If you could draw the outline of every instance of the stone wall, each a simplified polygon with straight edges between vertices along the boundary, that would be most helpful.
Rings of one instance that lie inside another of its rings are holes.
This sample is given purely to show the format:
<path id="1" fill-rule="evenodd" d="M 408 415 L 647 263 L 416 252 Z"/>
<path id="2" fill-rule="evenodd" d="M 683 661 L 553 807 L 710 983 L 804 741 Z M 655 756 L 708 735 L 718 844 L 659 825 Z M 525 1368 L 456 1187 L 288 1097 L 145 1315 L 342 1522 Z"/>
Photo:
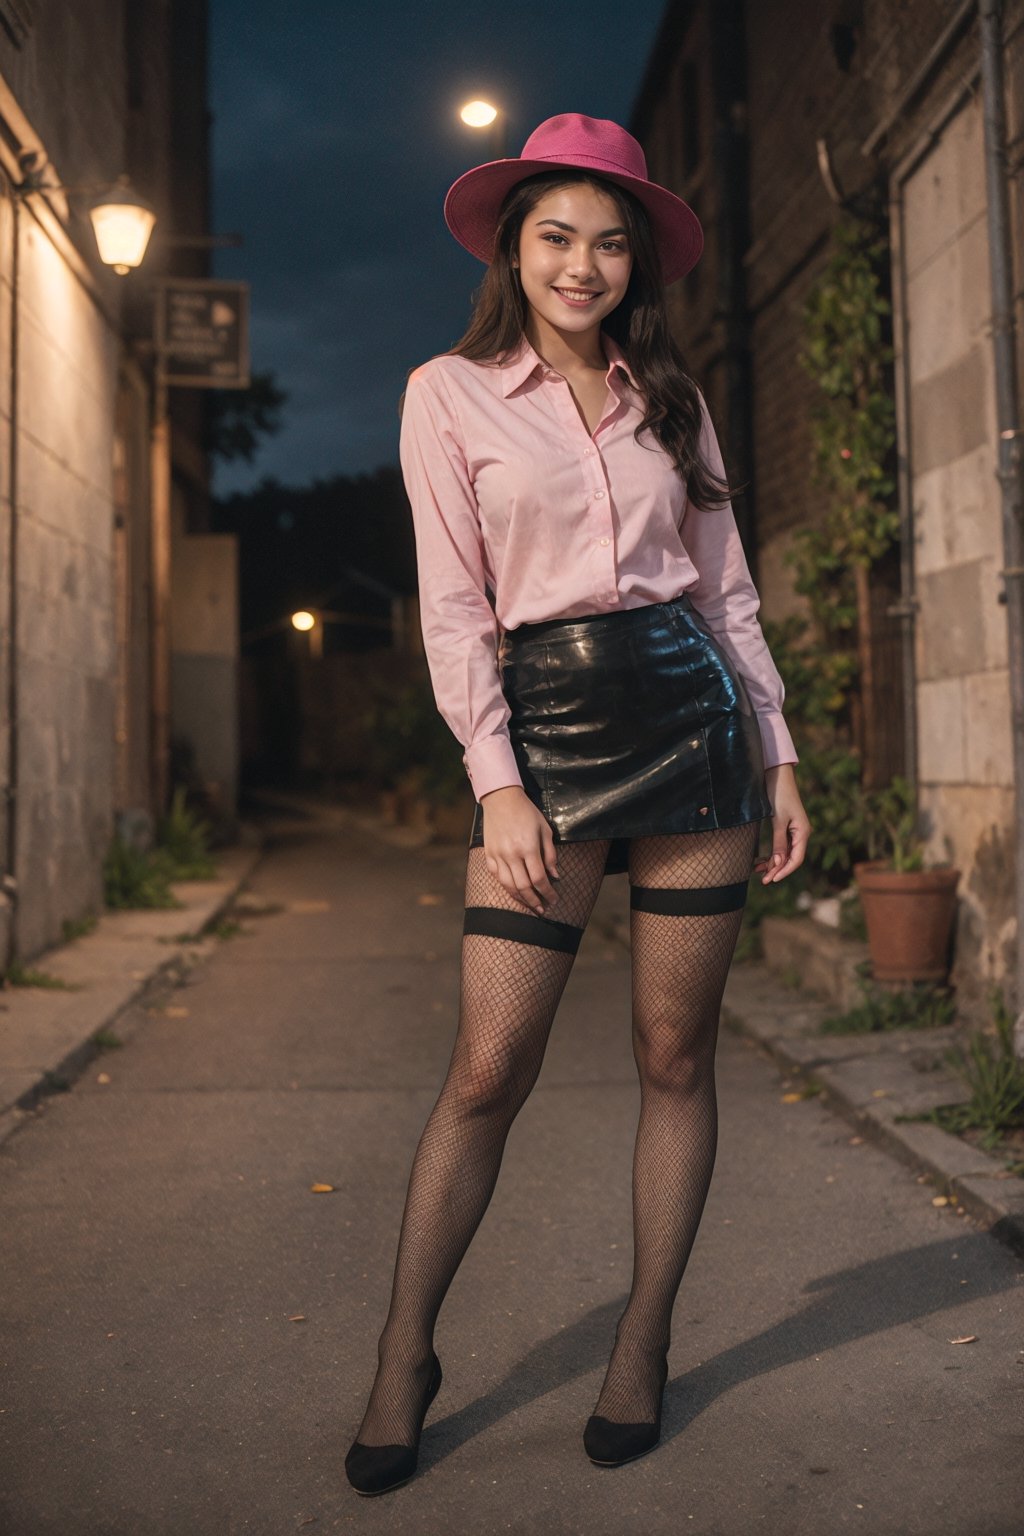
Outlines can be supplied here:
<path id="1" fill-rule="evenodd" d="M 1013 957 L 1014 869 L 1011 832 L 1014 816 L 1006 610 L 1000 599 L 1003 558 L 999 485 L 995 475 L 997 434 L 981 99 L 970 95 L 932 144 L 903 187 L 903 291 L 907 317 L 908 444 L 914 514 L 914 554 L 919 611 L 915 649 L 919 743 L 918 780 L 929 831 L 929 858 L 953 861 L 962 871 L 954 979 L 980 1010 L 986 981 L 1007 975 Z"/>

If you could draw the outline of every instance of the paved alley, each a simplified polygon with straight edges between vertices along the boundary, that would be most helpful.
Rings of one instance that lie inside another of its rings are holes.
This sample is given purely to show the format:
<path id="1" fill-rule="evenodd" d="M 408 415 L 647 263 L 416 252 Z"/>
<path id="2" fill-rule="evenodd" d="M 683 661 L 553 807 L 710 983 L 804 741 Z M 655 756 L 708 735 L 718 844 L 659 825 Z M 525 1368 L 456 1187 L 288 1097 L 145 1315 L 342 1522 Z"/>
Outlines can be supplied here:
<path id="1" fill-rule="evenodd" d="M 3 1232 L 0 1526 L 6 1536 L 281 1536 L 302 1531 L 617 1536 L 656 1532 L 786 1536 L 1007 1536 L 1019 1529 L 1024 1352 L 1022 1264 L 968 1220 L 932 1205 L 932 1190 L 813 1098 L 786 1104 L 777 1070 L 761 1049 L 723 1030 L 719 1050 L 720 1141 L 714 1183 L 676 1308 L 662 1444 L 651 1454 L 617 1470 L 593 1467 L 581 1448 L 631 1274 L 630 1166 L 639 1095 L 629 1036 L 629 953 L 591 923 L 566 990 L 538 1085 L 512 1129 L 496 1194 L 442 1311 L 436 1341 L 446 1378 L 427 1420 L 416 1479 L 378 1500 L 357 1497 L 342 1468 L 372 1381 L 411 1157 L 445 1072 L 456 1022 L 463 850 L 400 848 L 338 818 L 323 824 L 280 818 L 235 912 L 239 926 L 74 1085 L 0 1147 L 0 1228 Z"/>

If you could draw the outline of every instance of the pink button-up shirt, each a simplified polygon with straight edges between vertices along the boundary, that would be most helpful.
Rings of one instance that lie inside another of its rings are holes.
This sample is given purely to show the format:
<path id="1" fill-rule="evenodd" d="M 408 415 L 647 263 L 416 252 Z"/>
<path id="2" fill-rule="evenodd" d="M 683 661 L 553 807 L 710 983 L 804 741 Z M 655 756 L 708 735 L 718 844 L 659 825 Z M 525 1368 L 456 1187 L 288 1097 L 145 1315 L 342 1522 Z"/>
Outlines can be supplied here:
<path id="1" fill-rule="evenodd" d="M 782 712 L 785 691 L 757 619 L 759 604 L 730 504 L 711 512 L 689 506 L 684 482 L 671 458 L 648 429 L 634 440 L 644 400 L 614 339 L 601 333 L 608 362 L 606 407 L 591 437 L 565 378 L 547 366 L 525 338 L 516 354 L 498 367 L 448 355 L 432 357 L 409 375 L 402 414 L 399 455 L 414 520 L 423 640 L 438 710 L 464 749 L 463 758 L 477 801 L 494 789 L 522 783 L 509 737 L 510 710 L 501 689 L 498 667 L 499 633 L 524 623 L 642 606 L 687 594 L 742 677 L 760 726 L 765 767 L 799 760 Z M 724 478 L 724 464 L 703 395 L 701 451 L 704 462 Z"/>

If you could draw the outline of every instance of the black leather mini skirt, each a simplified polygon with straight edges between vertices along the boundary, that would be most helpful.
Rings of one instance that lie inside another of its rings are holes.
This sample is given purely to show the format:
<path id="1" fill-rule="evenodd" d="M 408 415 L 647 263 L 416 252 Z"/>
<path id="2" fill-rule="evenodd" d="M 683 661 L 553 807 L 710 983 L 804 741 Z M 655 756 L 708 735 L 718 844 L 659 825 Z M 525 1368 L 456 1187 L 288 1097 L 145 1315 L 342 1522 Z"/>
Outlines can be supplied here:
<path id="1" fill-rule="evenodd" d="M 668 601 L 599 614 L 525 624 L 504 634 L 498 658 L 503 693 L 510 708 L 509 735 L 525 792 L 551 824 L 556 842 L 612 839 L 605 874 L 626 872 L 631 837 L 731 827 L 770 816 L 759 727 L 743 681 L 686 593 Z M 484 846 L 485 803 L 477 803 L 468 847 Z"/>

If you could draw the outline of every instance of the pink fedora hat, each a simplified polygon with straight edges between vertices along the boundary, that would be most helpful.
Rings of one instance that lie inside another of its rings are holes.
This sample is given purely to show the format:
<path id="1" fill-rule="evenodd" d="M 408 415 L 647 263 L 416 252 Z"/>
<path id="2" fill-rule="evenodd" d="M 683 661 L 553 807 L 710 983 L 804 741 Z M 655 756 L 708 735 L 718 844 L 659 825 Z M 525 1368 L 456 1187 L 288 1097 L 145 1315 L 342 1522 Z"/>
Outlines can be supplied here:
<path id="1" fill-rule="evenodd" d="M 534 173 L 564 167 L 590 170 L 628 189 L 644 204 L 650 217 L 666 284 L 683 276 L 696 264 L 703 250 L 703 229 L 695 213 L 680 197 L 648 179 L 645 155 L 639 142 L 616 122 L 567 112 L 545 120 L 529 135 L 520 157 L 487 162 L 464 173 L 450 186 L 444 201 L 444 218 L 453 235 L 467 250 L 487 264 L 492 260 L 494 231 L 502 199 L 512 186 Z"/>

